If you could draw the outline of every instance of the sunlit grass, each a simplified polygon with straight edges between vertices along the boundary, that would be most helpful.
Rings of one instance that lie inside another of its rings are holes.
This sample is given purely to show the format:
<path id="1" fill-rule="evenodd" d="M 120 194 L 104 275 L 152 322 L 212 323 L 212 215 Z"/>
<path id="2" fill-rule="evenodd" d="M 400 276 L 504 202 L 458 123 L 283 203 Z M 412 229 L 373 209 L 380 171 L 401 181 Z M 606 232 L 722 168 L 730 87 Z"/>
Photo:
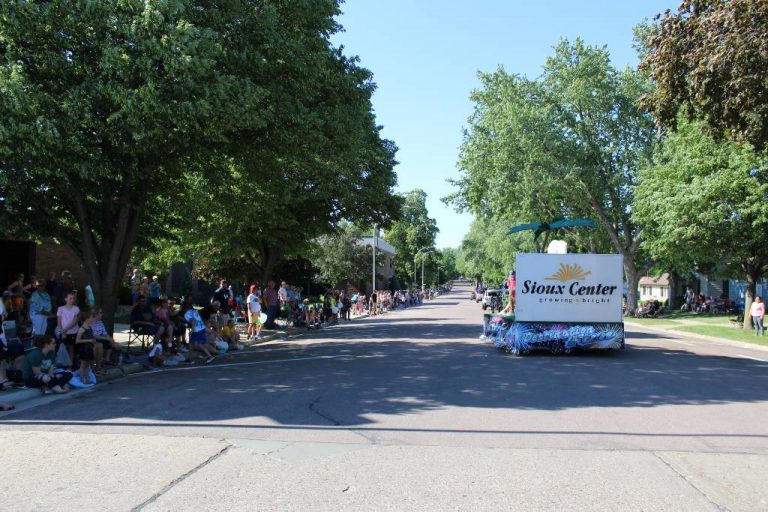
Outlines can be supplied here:
<path id="1" fill-rule="evenodd" d="M 675 328 L 677 330 L 690 333 L 718 337 L 740 342 L 753 343 L 763 345 L 768 345 L 768 336 L 763 336 L 759 337 L 754 335 L 754 331 L 747 329 L 742 329 L 729 327 L 702 325 L 689 325 Z"/>

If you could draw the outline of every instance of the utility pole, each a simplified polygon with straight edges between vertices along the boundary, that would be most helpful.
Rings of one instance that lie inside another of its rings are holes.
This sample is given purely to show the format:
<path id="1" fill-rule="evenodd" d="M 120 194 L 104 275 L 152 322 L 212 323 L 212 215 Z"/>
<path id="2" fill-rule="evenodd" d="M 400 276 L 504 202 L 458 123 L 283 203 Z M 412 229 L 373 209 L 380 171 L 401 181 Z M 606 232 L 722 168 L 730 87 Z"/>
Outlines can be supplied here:
<path id="1" fill-rule="evenodd" d="M 425 286 L 424 279 L 424 259 L 422 258 L 421 277 L 421 290 L 423 294 Z"/>
<path id="2" fill-rule="evenodd" d="M 414 257 L 414 282 L 416 278 L 416 258 L 422 251 L 427 252 L 431 252 L 435 249 L 428 247 L 421 247 L 416 253 Z M 424 260 L 422 257 L 421 278 L 421 291 L 424 292 Z"/>
<path id="3" fill-rule="evenodd" d="M 373 255 L 372 274 L 372 290 L 371 294 L 375 293 L 376 289 L 376 257 L 377 241 L 377 237 L 378 229 L 376 225 L 374 225 L 373 236 L 373 252 L 372 250 Z"/>

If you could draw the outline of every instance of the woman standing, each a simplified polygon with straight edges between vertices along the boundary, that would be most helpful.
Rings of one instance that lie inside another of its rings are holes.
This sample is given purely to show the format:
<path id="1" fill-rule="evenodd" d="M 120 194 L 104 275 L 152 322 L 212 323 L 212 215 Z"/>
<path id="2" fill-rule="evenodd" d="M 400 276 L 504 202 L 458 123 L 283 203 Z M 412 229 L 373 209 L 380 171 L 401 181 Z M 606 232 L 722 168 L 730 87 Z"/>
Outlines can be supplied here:
<path id="1" fill-rule="evenodd" d="M 74 361 L 74 349 L 75 341 L 78 331 L 78 316 L 81 310 L 75 305 L 76 297 L 76 292 L 73 290 L 68 290 L 64 297 L 65 304 L 57 309 L 57 324 L 62 341 L 65 345 L 69 353 L 70 359 Z"/>
<path id="2" fill-rule="evenodd" d="M 761 296 L 757 296 L 751 306 L 751 314 L 753 322 L 755 329 L 755 335 L 764 335 L 763 319 L 765 312 L 765 305 L 762 300 Z"/>

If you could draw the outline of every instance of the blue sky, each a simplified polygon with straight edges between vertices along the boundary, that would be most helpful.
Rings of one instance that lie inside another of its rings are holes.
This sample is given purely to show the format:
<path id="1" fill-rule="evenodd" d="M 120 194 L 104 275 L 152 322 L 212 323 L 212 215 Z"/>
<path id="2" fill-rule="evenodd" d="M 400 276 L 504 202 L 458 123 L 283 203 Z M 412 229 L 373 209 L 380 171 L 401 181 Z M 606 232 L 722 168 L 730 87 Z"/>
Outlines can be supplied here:
<path id="1" fill-rule="evenodd" d="M 397 156 L 398 192 L 405 192 L 418 187 L 426 191 L 428 211 L 438 224 L 437 248 L 458 247 L 469 228 L 472 218 L 469 214 L 458 214 L 439 200 L 453 190 L 446 180 L 458 177 L 456 163 L 463 130 L 473 109 L 468 95 L 478 84 L 477 71 L 494 71 L 500 64 L 508 72 L 535 78 L 540 74 L 542 64 L 560 38 L 574 39 L 580 37 L 590 44 L 609 47 L 614 65 L 621 67 L 638 64 L 632 45 L 632 26 L 669 8 L 674 10 L 679 2 L 671 0 L 550 1 L 484 0 L 467 1 L 447 0 L 348 0 L 342 6 L 343 14 L 339 19 L 345 30 L 333 38 L 334 44 L 344 46 L 346 55 L 359 55 L 362 65 L 372 71 L 378 88 L 373 99 L 374 110 L 385 137 L 394 140 L 399 148 Z"/>

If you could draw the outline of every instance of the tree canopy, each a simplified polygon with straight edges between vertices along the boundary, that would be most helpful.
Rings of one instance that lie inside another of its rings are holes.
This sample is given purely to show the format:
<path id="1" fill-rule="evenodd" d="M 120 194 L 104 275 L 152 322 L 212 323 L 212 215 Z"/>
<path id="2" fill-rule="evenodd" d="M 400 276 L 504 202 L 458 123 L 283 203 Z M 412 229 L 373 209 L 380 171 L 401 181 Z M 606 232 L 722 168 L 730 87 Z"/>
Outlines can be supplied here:
<path id="1" fill-rule="evenodd" d="M 652 165 L 642 171 L 636 194 L 634 217 L 645 226 L 646 234 L 644 245 L 656 259 L 664 263 L 668 269 L 682 271 L 717 269 L 722 275 L 744 277 L 748 284 L 746 310 L 755 294 L 755 286 L 768 264 L 768 256 L 764 249 L 768 243 L 768 161 L 758 156 L 750 147 L 727 141 L 718 142 L 701 130 L 703 122 L 680 119 L 678 123 L 678 131 L 667 136 Z"/>
<path id="2" fill-rule="evenodd" d="M 256 248 L 259 265 L 267 265 L 274 256 L 259 250 L 259 244 L 272 250 L 306 238 L 301 226 L 312 225 L 321 233 L 355 210 L 356 192 L 369 187 L 380 196 L 375 201 L 359 205 L 365 216 L 375 218 L 393 210 L 394 144 L 381 139 L 371 112 L 370 97 L 374 87 L 369 73 L 329 44 L 329 37 L 340 28 L 333 19 L 339 12 L 337 0 L 226 2 L 215 6 L 193 0 L 147 2 L 140 0 L 56 0 L 41 2 L 4 2 L 0 7 L 0 155 L 0 197 L 3 201 L 3 225 L 28 233 L 53 235 L 73 247 L 82 257 L 93 287 L 109 321 L 123 273 L 134 246 L 141 238 L 170 232 L 184 219 L 192 221 L 192 235 L 199 243 L 221 248 L 227 256 L 240 257 L 247 243 Z M 243 214 L 250 205 L 258 206 L 259 223 Z M 312 218 L 289 217 L 293 203 L 299 216 L 312 212 Z M 328 202 L 330 189 L 340 199 Z M 189 246 L 192 255 L 203 245 Z M 207 194 L 213 202 L 200 201 Z"/>
<path id="3" fill-rule="evenodd" d="M 435 220 L 429 217 L 426 205 L 426 193 L 421 189 L 415 189 L 402 196 L 402 204 L 399 218 L 390 227 L 386 233 L 386 240 L 396 248 L 395 269 L 395 274 L 400 284 L 420 282 L 420 273 L 415 270 L 415 265 L 419 265 L 428 258 L 434 257 L 436 235 L 439 231 Z"/>
<path id="4" fill-rule="evenodd" d="M 684 0 L 675 13 L 668 10 L 658 21 L 647 42 L 648 49 L 642 65 L 651 72 L 656 87 L 644 101 L 661 123 L 675 129 L 681 109 L 689 119 L 702 118 L 714 137 L 726 136 L 734 140 L 750 142 L 759 152 L 763 150 L 768 142 L 768 16 L 768 3 L 763 0 Z"/>
<path id="5" fill-rule="evenodd" d="M 463 177 L 456 182 L 459 191 L 448 199 L 459 207 L 481 216 L 503 217 L 517 224 L 559 218 L 593 218 L 602 229 L 571 231 L 576 244 L 596 252 L 610 249 L 621 254 L 630 289 L 635 286 L 648 264 L 641 250 L 641 227 L 632 219 L 631 211 L 637 170 L 650 158 L 655 136 L 653 119 L 637 104 L 640 96 L 648 92 L 649 84 L 644 76 L 633 70 L 619 71 L 611 67 L 608 50 L 587 45 L 580 40 L 573 42 L 562 40 L 548 60 L 538 81 L 508 74 L 503 70 L 480 74 L 481 88 L 471 93 L 475 108 L 461 150 L 459 165 Z M 631 309 L 635 307 L 634 293 L 627 298 Z"/>
<path id="6" fill-rule="evenodd" d="M 495 286 L 502 282 L 510 270 L 515 269 L 515 257 L 518 252 L 534 252 L 534 245 L 531 235 L 522 233 L 509 236 L 506 233 L 512 221 L 505 217 L 494 217 L 482 216 L 475 218 L 458 252 L 456 264 L 457 271 L 468 277 L 482 280 Z"/>
<path id="7" fill-rule="evenodd" d="M 364 290 L 363 282 L 372 275 L 372 247 L 361 245 L 360 240 L 366 235 L 361 229 L 349 223 L 344 223 L 335 233 L 324 235 L 317 240 L 312 260 L 318 271 L 315 277 L 321 282 L 334 286 L 348 282 L 353 284 L 358 290 Z M 381 258 L 377 258 L 377 268 L 379 265 Z"/>

